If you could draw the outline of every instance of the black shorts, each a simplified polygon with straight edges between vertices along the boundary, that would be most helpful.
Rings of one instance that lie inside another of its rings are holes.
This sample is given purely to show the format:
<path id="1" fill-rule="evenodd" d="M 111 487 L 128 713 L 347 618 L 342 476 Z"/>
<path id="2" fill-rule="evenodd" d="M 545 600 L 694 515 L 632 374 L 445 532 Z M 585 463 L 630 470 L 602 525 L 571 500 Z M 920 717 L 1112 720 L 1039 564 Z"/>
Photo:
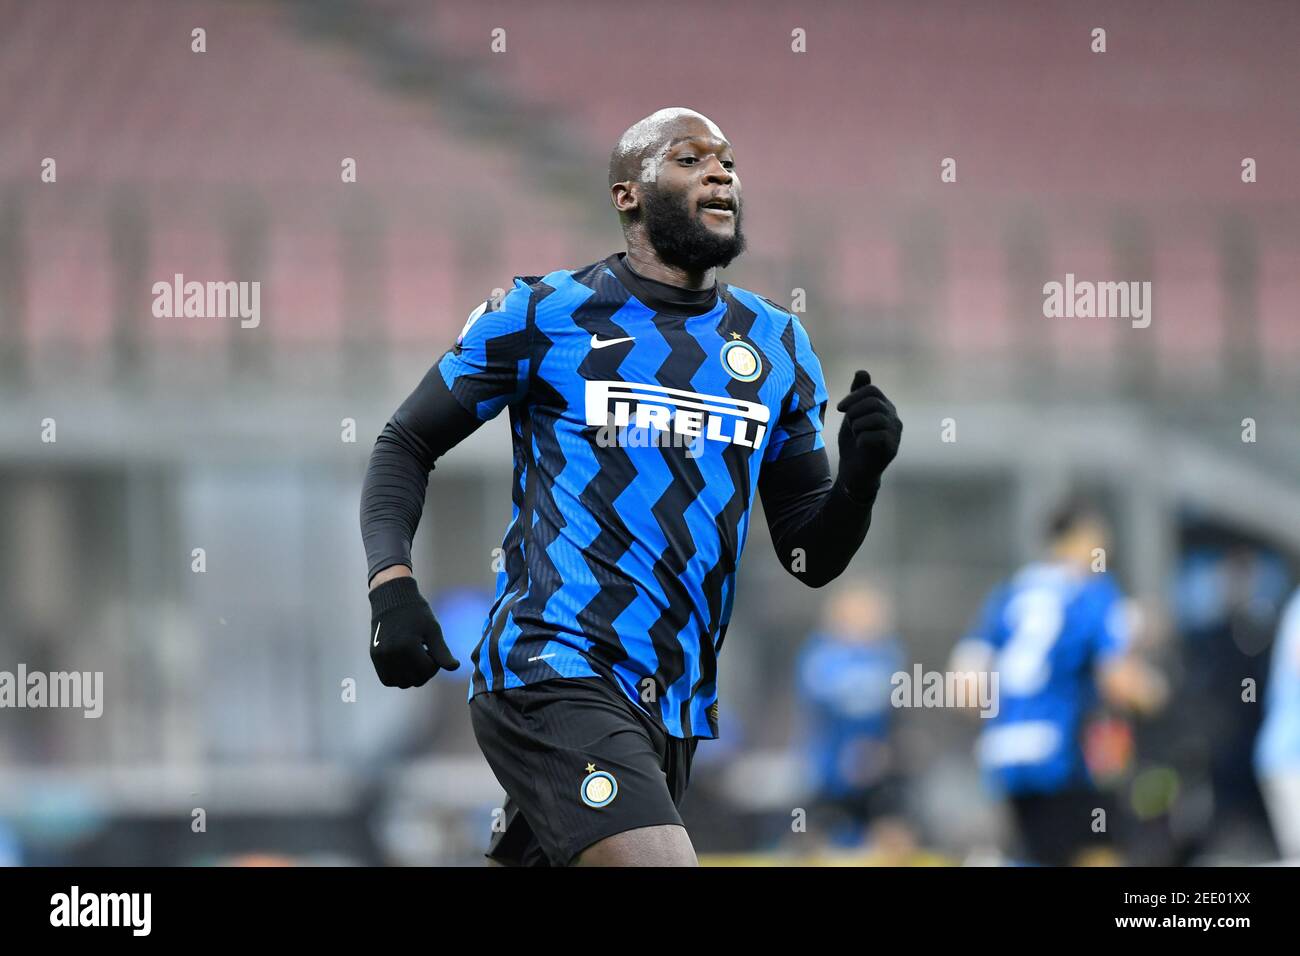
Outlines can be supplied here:
<path id="1" fill-rule="evenodd" d="M 1106 810 L 1108 822 L 1113 819 L 1108 800 L 1100 792 L 1079 788 L 1050 793 L 1034 793 L 1011 796 L 1010 802 L 1020 840 L 1022 853 L 1033 863 L 1055 866 L 1067 866 L 1076 862 L 1080 854 L 1087 850 L 1110 847 L 1111 841 L 1106 832 L 1093 832 L 1094 811 L 1099 808 Z"/>
<path id="2" fill-rule="evenodd" d="M 503 815 L 495 825 L 486 856 L 506 865 L 565 866 L 590 845 L 618 833 L 647 826 L 683 824 L 677 808 L 684 794 L 697 741 L 668 736 L 645 712 L 603 677 L 554 679 L 511 689 L 478 694 L 470 700 L 471 721 L 478 744 L 507 796 Z"/>

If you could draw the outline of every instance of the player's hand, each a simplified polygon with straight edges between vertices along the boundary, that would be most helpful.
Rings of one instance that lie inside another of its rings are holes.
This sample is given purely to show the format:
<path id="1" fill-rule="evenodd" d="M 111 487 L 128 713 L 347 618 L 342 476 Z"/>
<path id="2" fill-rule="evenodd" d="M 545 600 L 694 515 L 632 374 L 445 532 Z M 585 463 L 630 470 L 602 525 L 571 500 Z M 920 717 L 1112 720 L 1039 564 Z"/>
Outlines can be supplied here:
<path id="1" fill-rule="evenodd" d="M 377 674 L 385 686 L 404 688 L 423 686 L 440 668 L 453 672 L 460 666 L 446 645 L 439 625 L 413 577 L 403 576 L 387 581 L 371 590 L 369 595 L 372 608 L 370 640 L 370 655 Z"/>
<path id="2" fill-rule="evenodd" d="M 870 498 L 876 493 L 880 476 L 897 454 L 902 434 L 902 424 L 895 407 L 876 386 L 872 385 L 869 371 L 857 370 L 849 394 L 838 403 L 837 409 L 845 414 L 839 434 L 840 479 L 849 493 L 855 497 Z"/>

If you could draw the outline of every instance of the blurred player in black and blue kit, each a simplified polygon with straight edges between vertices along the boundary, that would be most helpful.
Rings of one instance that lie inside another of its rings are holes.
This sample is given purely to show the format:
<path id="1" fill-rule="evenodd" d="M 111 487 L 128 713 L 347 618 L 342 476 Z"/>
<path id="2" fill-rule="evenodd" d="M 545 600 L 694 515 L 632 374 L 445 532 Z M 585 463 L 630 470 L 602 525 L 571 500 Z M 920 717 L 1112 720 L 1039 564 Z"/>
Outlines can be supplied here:
<path id="1" fill-rule="evenodd" d="M 433 462 L 485 422 L 508 408 L 513 442 L 513 516 L 505 532 L 495 600 L 471 662 L 470 711 L 477 742 L 506 792 L 505 828 L 493 835 L 487 856 L 504 865 L 695 865 L 695 852 L 678 814 L 697 740 L 717 735 L 716 661 L 733 610 L 735 574 L 757 489 L 782 564 L 807 586 L 822 586 L 842 573 L 867 533 L 882 474 L 897 453 L 902 427 L 893 405 L 861 370 L 842 400 L 838 474 L 832 475 L 822 433 L 828 395 L 818 359 L 797 316 L 754 293 L 715 279 L 743 251 L 741 183 L 732 147 L 716 124 L 694 111 L 669 108 L 643 119 L 623 134 L 609 161 L 609 192 L 625 233 L 627 250 L 575 269 L 517 278 L 507 295 L 474 308 L 456 341 L 391 418 L 374 446 L 362 492 L 361 515 L 373 613 L 368 639 L 376 671 L 385 686 L 420 687 L 439 669 L 459 667 L 412 575 L 410 551 Z"/>
<path id="2" fill-rule="evenodd" d="M 903 817 L 902 780 L 892 730 L 891 694 L 894 676 L 906 666 L 903 645 L 893 628 L 892 611 L 884 594 L 867 583 L 856 583 L 840 589 L 824 607 L 822 627 L 811 635 L 799 653 L 797 670 L 798 692 L 808 718 L 808 733 L 797 742 L 808 762 L 813 802 L 810 821 L 826 834 L 836 847 L 858 849 L 869 842 L 878 850 L 910 849 L 910 831 Z"/>
<path id="3" fill-rule="evenodd" d="M 1109 529 L 1101 510 L 1085 499 L 1073 498 L 1062 504 L 1047 522 L 1048 554 L 1022 568 L 988 597 L 973 631 L 954 648 L 950 669 L 959 674 L 997 673 L 997 706 L 983 725 L 978 747 L 979 762 L 990 784 L 1007 798 L 1019 834 L 1021 858 L 1037 864 L 1066 865 L 1088 861 L 1090 849 L 1111 849 L 1103 831 L 1093 829 L 1095 809 L 1105 807 L 1087 769 L 1080 735 L 1085 718 L 1098 703 L 1143 714 L 1161 709 L 1168 693 L 1164 679 L 1131 652 L 1131 630 L 1123 594 L 1097 558 L 1108 547 Z M 978 695 L 967 692 L 966 701 L 978 700 Z"/>

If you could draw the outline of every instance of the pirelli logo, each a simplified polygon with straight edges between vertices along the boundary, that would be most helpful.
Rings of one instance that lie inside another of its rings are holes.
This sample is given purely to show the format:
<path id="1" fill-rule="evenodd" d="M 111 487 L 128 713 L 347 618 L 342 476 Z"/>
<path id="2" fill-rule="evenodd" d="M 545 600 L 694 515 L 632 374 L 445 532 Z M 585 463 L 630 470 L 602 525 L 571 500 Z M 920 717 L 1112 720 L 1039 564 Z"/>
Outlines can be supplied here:
<path id="1" fill-rule="evenodd" d="M 666 442 L 638 440 L 638 436 L 667 436 L 669 443 L 689 445 L 707 440 L 757 449 L 762 443 L 770 417 L 770 409 L 761 403 L 653 385 L 610 381 L 587 381 L 585 388 L 586 425 L 601 427 L 610 443 L 622 445 L 661 444 Z"/>

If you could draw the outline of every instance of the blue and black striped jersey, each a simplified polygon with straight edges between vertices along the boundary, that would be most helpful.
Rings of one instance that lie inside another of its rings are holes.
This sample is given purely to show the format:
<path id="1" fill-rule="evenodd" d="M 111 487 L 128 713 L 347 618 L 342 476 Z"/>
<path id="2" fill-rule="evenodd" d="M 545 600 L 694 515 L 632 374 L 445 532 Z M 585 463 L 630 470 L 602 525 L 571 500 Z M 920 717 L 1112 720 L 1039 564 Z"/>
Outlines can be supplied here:
<path id="1" fill-rule="evenodd" d="M 731 616 L 737 563 L 746 541 L 751 506 L 762 464 L 821 449 L 827 393 L 819 361 L 798 318 L 757 294 L 720 282 L 709 291 L 693 295 L 637 276 L 619 254 L 582 268 L 517 279 L 509 293 L 477 308 L 437 368 L 454 399 L 481 421 L 509 409 L 514 455 L 513 510 L 503 541 L 504 563 L 482 639 L 474 652 L 470 696 L 559 677 L 602 676 L 613 680 L 676 737 L 716 737 L 716 660 Z"/>

